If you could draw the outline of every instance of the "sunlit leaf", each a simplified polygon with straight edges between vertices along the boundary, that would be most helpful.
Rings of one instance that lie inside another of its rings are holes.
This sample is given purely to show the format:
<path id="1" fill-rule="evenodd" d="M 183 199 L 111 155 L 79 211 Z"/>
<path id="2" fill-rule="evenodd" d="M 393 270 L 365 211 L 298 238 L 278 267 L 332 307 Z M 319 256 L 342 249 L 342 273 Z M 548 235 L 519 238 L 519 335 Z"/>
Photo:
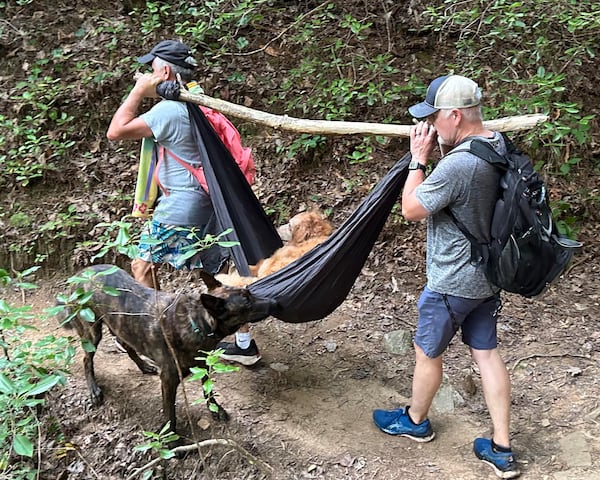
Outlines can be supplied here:
<path id="1" fill-rule="evenodd" d="M 34 448 L 32 442 L 26 437 L 20 434 L 16 434 L 13 439 L 13 448 L 16 454 L 28 457 L 32 457 Z"/>
<path id="2" fill-rule="evenodd" d="M 92 323 L 95 321 L 95 314 L 93 310 L 89 308 L 84 308 L 79 311 L 79 315 L 83 320 L 87 322 Z"/>

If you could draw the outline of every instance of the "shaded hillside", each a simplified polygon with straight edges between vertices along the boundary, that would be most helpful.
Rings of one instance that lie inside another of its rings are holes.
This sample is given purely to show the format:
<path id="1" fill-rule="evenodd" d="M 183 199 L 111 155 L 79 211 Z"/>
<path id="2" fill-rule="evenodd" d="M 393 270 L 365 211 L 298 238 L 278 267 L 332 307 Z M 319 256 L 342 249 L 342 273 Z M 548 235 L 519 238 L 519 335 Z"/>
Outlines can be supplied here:
<path id="1" fill-rule="evenodd" d="M 592 40 L 598 36 L 598 24 L 588 17 L 599 7 L 593 2 L 579 3 L 576 12 L 570 2 L 558 2 L 555 14 L 580 20 L 581 24 L 543 23 L 543 11 L 529 11 L 516 17 L 524 25 L 507 29 L 501 0 L 479 13 L 477 2 L 467 2 L 461 14 L 456 7 L 434 10 L 430 3 L 360 2 L 220 2 L 211 7 L 191 7 L 183 3 L 137 2 L 75 3 L 25 0 L 3 4 L 0 43 L 3 58 L 2 93 L 3 128 L 0 184 L 3 190 L 0 219 L 4 240 L 0 246 L 0 262 L 20 268 L 35 263 L 52 266 L 86 263 L 91 254 L 87 245 L 73 257 L 74 242 L 96 239 L 105 232 L 105 226 L 92 230 L 94 224 L 119 220 L 129 213 L 139 146 L 131 142 L 109 143 L 104 136 L 107 124 L 132 82 L 136 57 L 161 38 L 182 36 L 198 53 L 201 63 L 199 80 L 208 94 L 257 109 L 299 117 L 409 123 L 406 107 L 423 94 L 424 83 L 455 65 L 458 72 L 476 75 L 484 88 L 491 117 L 538 111 L 549 113 L 554 120 L 522 140 L 552 179 L 552 195 L 566 227 L 586 236 L 586 225 L 597 220 L 594 213 L 598 144 L 597 120 L 587 118 L 598 113 L 593 87 L 598 66 Z M 341 219 L 407 148 L 406 141 L 383 138 L 293 135 L 238 122 L 247 144 L 254 146 L 259 172 L 258 195 L 277 224 L 308 204 L 318 206 Z M 514 50 L 529 46 L 545 57 L 536 62 Z M 492 19 L 497 22 L 496 31 L 487 25 Z M 518 65 L 507 65 L 504 59 L 510 59 Z M 536 2 L 539 10 L 548 2 Z"/>

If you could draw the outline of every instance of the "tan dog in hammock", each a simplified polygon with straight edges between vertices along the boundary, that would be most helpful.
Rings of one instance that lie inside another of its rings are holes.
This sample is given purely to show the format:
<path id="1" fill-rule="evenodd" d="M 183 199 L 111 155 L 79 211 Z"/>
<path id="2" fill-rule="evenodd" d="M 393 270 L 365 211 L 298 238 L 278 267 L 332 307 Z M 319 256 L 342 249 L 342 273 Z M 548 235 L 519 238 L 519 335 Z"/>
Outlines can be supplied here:
<path id="1" fill-rule="evenodd" d="M 215 277 L 225 285 L 242 287 L 279 270 L 291 263 L 319 244 L 323 242 L 331 235 L 333 228 L 330 222 L 322 217 L 319 213 L 312 211 L 300 213 L 291 218 L 288 224 L 290 239 L 288 243 L 274 252 L 271 257 L 261 260 L 255 265 L 249 267 L 253 277 L 243 277 L 236 274 L 220 274 Z M 287 235 L 281 233 L 282 237 Z"/>

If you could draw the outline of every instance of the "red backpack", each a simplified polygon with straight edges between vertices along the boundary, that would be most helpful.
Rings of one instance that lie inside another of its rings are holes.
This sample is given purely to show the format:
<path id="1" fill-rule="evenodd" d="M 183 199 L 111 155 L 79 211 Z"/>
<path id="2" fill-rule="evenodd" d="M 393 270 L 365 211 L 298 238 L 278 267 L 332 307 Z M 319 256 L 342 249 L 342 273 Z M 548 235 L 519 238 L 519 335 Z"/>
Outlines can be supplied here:
<path id="1" fill-rule="evenodd" d="M 200 108 L 227 149 L 234 159 L 250 185 L 254 184 L 256 171 L 251 149 L 247 147 L 242 146 L 240 134 L 235 127 L 224 115 L 217 111 L 200 105 Z M 158 158 L 156 166 L 154 170 L 154 180 L 163 192 L 168 196 L 168 191 L 161 185 L 158 179 L 158 173 L 161 162 L 164 160 L 167 154 L 190 172 L 197 180 L 205 191 L 209 193 L 208 187 L 202 166 L 194 167 L 189 164 L 161 145 L 158 150 Z"/>

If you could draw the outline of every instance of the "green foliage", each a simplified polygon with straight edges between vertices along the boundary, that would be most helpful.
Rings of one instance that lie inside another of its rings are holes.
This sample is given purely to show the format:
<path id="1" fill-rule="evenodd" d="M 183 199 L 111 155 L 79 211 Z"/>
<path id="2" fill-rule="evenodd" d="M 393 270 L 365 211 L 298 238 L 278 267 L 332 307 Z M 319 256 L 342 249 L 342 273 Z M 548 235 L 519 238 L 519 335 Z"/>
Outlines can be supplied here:
<path id="1" fill-rule="evenodd" d="M 186 239 L 193 240 L 191 244 L 182 249 L 183 253 L 181 259 L 186 260 L 192 257 L 201 251 L 206 250 L 216 244 L 224 248 L 230 248 L 239 244 L 239 242 L 233 241 L 229 241 L 224 238 L 234 230 L 230 228 L 215 236 L 207 234 L 203 237 L 200 236 L 200 231 L 196 229 L 192 228 L 188 234 Z"/>
<path id="2" fill-rule="evenodd" d="M 347 155 L 347 157 L 351 164 L 355 164 L 368 162 L 372 159 L 372 155 L 376 147 L 373 145 L 374 141 L 380 144 L 385 144 L 387 140 L 383 137 L 376 136 L 378 137 L 364 137 L 361 143 L 357 145 L 354 149 L 351 154 Z"/>
<path id="3" fill-rule="evenodd" d="M 62 314 L 63 319 L 62 324 L 66 324 L 76 316 L 78 316 L 85 321 L 92 323 L 95 321 L 95 314 L 92 308 L 91 302 L 95 291 L 100 288 L 106 295 L 117 296 L 121 294 L 116 288 L 104 285 L 102 281 L 97 281 L 98 278 L 110 275 L 119 269 L 116 265 L 103 271 L 84 270 L 81 274 L 72 276 L 66 281 L 70 285 L 79 285 L 68 294 L 57 294 L 57 305 L 48 309 L 48 314 L 53 315 L 58 315 Z M 90 346 L 84 343 L 83 347 L 85 351 L 92 351 Z"/>
<path id="4" fill-rule="evenodd" d="M 82 216 L 78 214 L 77 210 L 75 205 L 69 205 L 65 212 L 61 212 L 53 213 L 48 221 L 40 226 L 39 229 L 40 233 L 44 233 L 47 238 L 52 239 L 69 236 L 74 229 L 82 222 L 83 218 Z"/>
<path id="5" fill-rule="evenodd" d="M 485 79 L 487 112 L 489 116 L 544 112 L 552 118 L 542 129 L 531 133 L 528 137 L 533 153 L 540 152 L 552 171 L 567 175 L 580 159 L 571 157 L 571 151 L 580 148 L 590 141 L 590 120 L 594 117 L 582 114 L 582 106 L 571 100 L 569 92 L 577 86 L 579 69 L 584 66 L 591 66 L 598 49 L 597 37 L 600 32 L 600 4 L 592 0 L 541 0 L 530 2 L 507 0 L 454 2 L 446 0 L 440 5 L 427 7 L 425 15 L 429 22 L 425 30 L 439 33 L 440 41 L 456 38 L 457 62 L 447 67 L 469 76 Z M 496 58 L 500 48 L 509 55 L 500 62 Z M 505 67 L 494 71 L 487 66 L 502 63 Z"/>
<path id="6" fill-rule="evenodd" d="M 285 198 L 281 198 L 276 199 L 273 206 L 266 205 L 265 210 L 266 214 L 274 218 L 274 224 L 279 225 L 284 223 L 290 218 L 291 214 L 291 209 L 290 204 Z"/>
<path id="7" fill-rule="evenodd" d="M 0 136 L 0 146 L 8 142 L 11 146 L 6 153 L 0 155 L 0 185 L 16 183 L 22 186 L 27 186 L 34 180 L 41 178 L 47 170 L 56 170 L 56 160 L 64 155 L 75 143 L 72 137 L 75 130 L 74 117 L 66 112 L 60 104 L 66 92 L 74 87 L 62 84 L 60 78 L 53 78 L 43 73 L 47 67 L 48 59 L 41 59 L 32 65 L 27 80 L 18 82 L 12 92 L 19 100 L 21 111 L 18 117 L 8 117 L 0 114 L 0 126 L 3 133 Z"/>
<path id="8" fill-rule="evenodd" d="M 101 232 L 97 236 L 98 240 L 81 242 L 78 246 L 79 250 L 97 252 L 92 256 L 91 262 L 105 257 L 110 253 L 114 253 L 132 258 L 136 257 L 139 251 L 138 242 L 142 236 L 141 223 L 122 220 L 105 223 L 101 223 L 95 226 Z M 200 229 L 194 228 L 189 229 L 181 227 L 182 231 L 188 232 L 186 237 L 193 242 L 182 250 L 182 261 L 194 256 L 200 251 L 206 250 L 215 244 L 225 248 L 229 248 L 239 243 L 226 240 L 224 237 L 231 233 L 231 228 L 215 236 L 208 234 L 202 237 Z M 151 245 L 159 243 L 157 241 L 144 236 L 143 242 Z"/>
<path id="9" fill-rule="evenodd" d="M 225 364 L 220 361 L 220 357 L 225 352 L 221 348 L 211 352 L 202 352 L 206 356 L 195 358 L 198 360 L 204 360 L 206 367 L 192 367 L 190 370 L 192 374 L 187 381 L 201 381 L 204 394 L 204 397 L 195 401 L 194 404 L 203 403 L 207 402 L 207 398 L 214 396 L 214 375 L 221 373 L 229 373 L 239 371 L 239 367 L 232 365 Z M 209 403 L 209 409 L 214 412 L 218 411 L 217 405 Z"/>
<path id="10" fill-rule="evenodd" d="M 296 139 L 294 139 L 290 145 L 278 145 L 276 149 L 278 154 L 285 154 L 287 158 L 293 158 L 299 155 L 317 151 L 325 146 L 327 140 L 325 136 L 319 135 L 313 135 L 304 133 L 299 135 Z"/>
<path id="11" fill-rule="evenodd" d="M 51 335 L 47 335 L 38 340 L 29 340 L 26 334 L 27 330 L 38 330 L 31 324 L 42 315 L 33 313 L 31 306 L 16 306 L 0 297 L 0 346 L 3 354 L 0 358 L 0 437 L 0 477 L 18 479 L 34 478 L 36 471 L 28 460 L 33 457 L 40 424 L 38 417 L 39 408 L 45 404 L 45 394 L 59 385 L 64 385 L 66 372 L 74 357 L 75 350 L 68 339 Z M 10 277 L 6 270 L 0 269 L 0 289 L 5 288 L 31 289 L 36 286 L 25 279 L 38 269 L 34 267 L 17 273 L 15 278 Z"/>
<path id="12" fill-rule="evenodd" d="M 238 371 L 239 367 L 228 365 L 221 363 L 220 358 L 224 350 L 221 349 L 210 352 L 203 352 L 205 357 L 198 357 L 197 360 L 204 360 L 207 368 L 193 367 L 190 370 L 192 374 L 186 381 L 201 381 L 203 391 L 207 397 L 213 396 L 214 384 L 214 375 L 220 373 L 228 373 Z M 133 448 L 137 451 L 145 452 L 150 450 L 156 453 L 161 459 L 165 460 L 175 457 L 174 449 L 169 446 L 170 443 L 177 441 L 180 437 L 175 433 L 171 431 L 169 422 L 157 433 L 144 431 L 143 436 L 150 440 Z M 151 478 L 154 471 L 150 468 L 143 467 L 144 471 L 143 478 L 147 479 Z M 209 404 L 210 411 L 218 411 L 218 407 L 213 404 Z M 205 403 L 205 398 L 195 400 L 194 404 Z M 137 473 L 141 473 L 141 468 Z"/>
<path id="13" fill-rule="evenodd" d="M 140 233 L 140 224 L 122 220 L 105 223 L 101 223 L 94 227 L 102 232 L 95 236 L 99 239 L 98 240 L 86 241 L 79 244 L 78 248 L 82 250 L 89 250 L 98 252 L 91 258 L 92 262 L 98 259 L 103 258 L 109 253 L 113 252 L 127 256 L 129 258 L 135 258 L 139 250 L 137 243 Z"/>
<path id="14" fill-rule="evenodd" d="M 144 431 L 143 434 L 149 441 L 143 444 L 134 446 L 134 450 L 142 452 L 153 450 L 163 459 L 169 459 L 174 457 L 175 453 L 168 446 L 168 444 L 177 440 L 180 438 L 177 434 L 171 431 L 169 422 L 166 423 L 158 433 Z M 147 478 L 152 474 L 150 473 L 146 478 Z"/>
<path id="15" fill-rule="evenodd" d="M 230 51 L 244 51 L 249 44 L 246 38 L 239 31 L 248 27 L 254 22 L 262 20 L 262 15 L 257 11 L 259 6 L 263 4 L 268 0 L 242 0 L 234 3 L 228 0 L 215 0 L 193 4 L 180 1 L 167 4 L 161 2 L 147 1 L 145 7 L 136 9 L 133 15 L 140 20 L 142 33 L 151 34 L 164 29 L 164 23 L 174 24 L 174 31 L 177 37 L 185 38 L 190 44 L 198 44 L 207 45 L 215 56 Z"/>

